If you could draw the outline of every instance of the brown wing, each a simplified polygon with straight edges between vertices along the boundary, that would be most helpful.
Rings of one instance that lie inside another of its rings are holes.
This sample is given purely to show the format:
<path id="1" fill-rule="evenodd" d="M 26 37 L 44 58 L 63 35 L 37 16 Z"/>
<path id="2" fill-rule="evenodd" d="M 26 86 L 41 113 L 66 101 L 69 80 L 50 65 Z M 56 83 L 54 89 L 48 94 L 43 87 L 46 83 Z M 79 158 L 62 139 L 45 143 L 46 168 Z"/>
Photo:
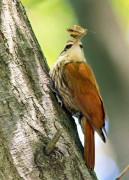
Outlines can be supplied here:
<path id="1" fill-rule="evenodd" d="M 102 100 L 99 93 L 99 89 L 93 73 L 91 69 L 88 64 L 81 62 L 77 62 L 75 63 L 70 63 L 65 65 L 63 72 L 64 79 L 66 80 L 68 88 L 76 103 L 78 109 L 84 114 L 87 119 L 91 124 L 94 128 L 99 134 L 103 140 L 104 142 L 105 140 L 105 138 L 102 132 L 102 127 L 104 127 L 105 115 Z"/>

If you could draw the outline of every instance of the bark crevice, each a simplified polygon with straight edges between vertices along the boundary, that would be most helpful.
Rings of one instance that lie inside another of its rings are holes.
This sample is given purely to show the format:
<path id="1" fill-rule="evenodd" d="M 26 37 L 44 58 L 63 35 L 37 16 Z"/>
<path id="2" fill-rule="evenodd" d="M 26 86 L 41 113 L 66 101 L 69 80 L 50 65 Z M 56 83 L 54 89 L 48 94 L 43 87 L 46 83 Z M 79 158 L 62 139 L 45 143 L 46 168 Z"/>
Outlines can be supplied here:
<path id="1" fill-rule="evenodd" d="M 2 180 L 10 180 L 14 179 L 17 180 L 21 179 L 28 180 L 38 180 L 45 179 L 54 180 L 52 179 L 61 180 L 70 180 L 95 179 L 90 174 L 86 167 L 83 157 L 82 150 L 82 146 L 78 138 L 76 126 L 72 119 L 60 106 L 50 89 L 48 71 L 48 67 L 45 58 L 42 53 L 28 20 L 24 9 L 19 0 L 11 1 L 13 0 L 2 0 L 0 3 L 1 18 L 0 23 L 0 49 L 1 57 L 0 68 L 1 66 L 0 75 L 0 130 L 1 134 L 0 159 L 1 157 L 0 166 L 0 176 Z M 60 138 L 51 154 L 48 156 L 45 155 L 44 150 L 49 142 L 60 127 L 63 128 L 63 133 Z"/>

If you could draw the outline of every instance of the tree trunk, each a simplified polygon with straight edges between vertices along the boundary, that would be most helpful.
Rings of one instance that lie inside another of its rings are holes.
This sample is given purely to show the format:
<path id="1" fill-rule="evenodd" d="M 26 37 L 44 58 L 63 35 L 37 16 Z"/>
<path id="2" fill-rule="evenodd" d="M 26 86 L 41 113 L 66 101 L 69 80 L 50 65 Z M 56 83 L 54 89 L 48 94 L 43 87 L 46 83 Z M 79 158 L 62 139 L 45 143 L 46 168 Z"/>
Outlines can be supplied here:
<path id="1" fill-rule="evenodd" d="M 0 148 L 0 180 L 17 180 L 21 179 L 28 180 L 41 180 L 39 179 L 48 180 L 87 180 L 96 179 L 94 173 L 91 175 L 87 168 L 83 159 L 82 146 L 79 140 L 75 124 L 72 118 L 64 112 L 56 100 L 53 94 L 50 90 L 49 85 L 48 67 L 28 20 L 24 9 L 19 0 L 1 0 L 0 5 L 1 16 L 0 23 L 0 54 L 1 58 L 0 65 L 0 84 L 1 82 L 0 91 Z M 50 155 L 45 155 L 45 149 L 47 145 L 51 140 L 55 134 L 62 127 L 63 132 L 55 147 Z"/>

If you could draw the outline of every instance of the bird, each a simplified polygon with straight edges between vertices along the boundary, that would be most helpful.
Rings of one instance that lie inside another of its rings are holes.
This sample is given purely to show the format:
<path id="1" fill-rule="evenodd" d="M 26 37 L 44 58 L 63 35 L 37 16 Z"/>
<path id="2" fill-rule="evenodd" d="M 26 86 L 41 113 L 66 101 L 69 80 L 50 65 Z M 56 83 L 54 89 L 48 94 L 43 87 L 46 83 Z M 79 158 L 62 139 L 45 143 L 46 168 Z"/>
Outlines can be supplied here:
<path id="1" fill-rule="evenodd" d="M 95 76 L 91 68 L 86 61 L 85 54 L 84 56 L 83 46 L 80 40 L 75 41 L 70 39 L 66 44 L 64 49 L 59 56 L 57 60 L 50 70 L 50 76 L 54 84 L 55 89 L 57 90 L 62 100 L 65 107 L 73 116 L 77 114 L 84 134 L 84 159 L 88 168 L 94 169 L 95 163 L 95 130 L 104 142 L 106 142 L 105 132 L 105 110 L 103 102 Z"/>

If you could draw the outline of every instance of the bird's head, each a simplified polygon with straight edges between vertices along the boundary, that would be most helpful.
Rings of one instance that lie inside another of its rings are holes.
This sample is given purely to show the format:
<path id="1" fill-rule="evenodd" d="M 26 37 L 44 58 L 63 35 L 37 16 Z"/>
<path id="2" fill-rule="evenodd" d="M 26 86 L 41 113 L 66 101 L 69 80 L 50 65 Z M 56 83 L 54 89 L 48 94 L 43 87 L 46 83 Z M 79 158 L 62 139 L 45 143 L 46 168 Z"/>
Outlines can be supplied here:
<path id="1" fill-rule="evenodd" d="M 68 60 L 80 61 L 84 61 L 85 59 L 83 49 L 82 43 L 80 41 L 76 41 L 76 42 L 71 40 L 67 42 L 65 47 L 63 51 L 62 50 L 61 55 L 65 56 L 65 58 L 66 56 Z"/>

